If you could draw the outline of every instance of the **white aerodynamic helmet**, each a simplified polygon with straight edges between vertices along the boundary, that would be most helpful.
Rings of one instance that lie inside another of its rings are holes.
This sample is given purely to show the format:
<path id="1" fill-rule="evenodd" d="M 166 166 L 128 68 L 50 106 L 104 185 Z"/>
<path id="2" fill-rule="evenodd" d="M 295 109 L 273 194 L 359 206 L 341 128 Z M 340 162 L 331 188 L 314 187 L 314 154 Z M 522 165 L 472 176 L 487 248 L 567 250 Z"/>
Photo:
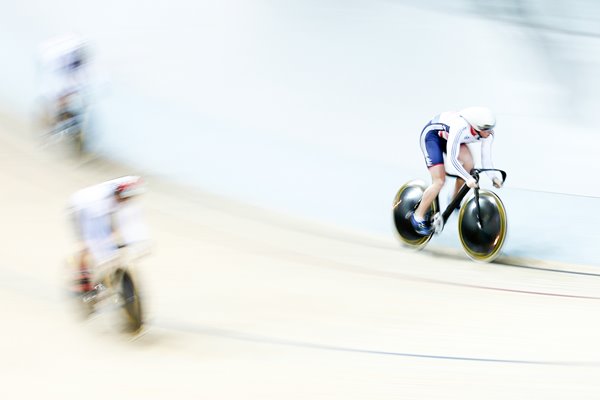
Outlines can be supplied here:
<path id="1" fill-rule="evenodd" d="M 472 127 L 478 131 L 490 130 L 494 128 L 496 124 L 496 119 L 494 114 L 489 108 L 485 107 L 469 107 L 460 111 L 459 115 L 467 121 Z"/>
<path id="2" fill-rule="evenodd" d="M 114 194 L 120 198 L 125 199 L 145 193 L 145 187 L 144 182 L 142 178 L 138 176 L 128 176 L 120 178 L 114 180 Z"/>

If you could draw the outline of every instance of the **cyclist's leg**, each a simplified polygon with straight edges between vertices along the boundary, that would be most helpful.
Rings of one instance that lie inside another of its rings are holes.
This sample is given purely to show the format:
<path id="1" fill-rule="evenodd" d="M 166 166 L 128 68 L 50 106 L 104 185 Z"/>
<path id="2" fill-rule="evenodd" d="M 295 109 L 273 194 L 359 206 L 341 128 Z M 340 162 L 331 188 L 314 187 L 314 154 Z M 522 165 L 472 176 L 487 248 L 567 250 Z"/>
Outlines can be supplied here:
<path id="1" fill-rule="evenodd" d="M 90 264 L 91 263 L 89 250 L 85 241 L 82 219 L 85 218 L 85 214 L 80 210 L 72 208 L 69 216 L 77 245 L 74 257 L 74 264 L 76 276 L 76 291 L 84 293 L 90 291 L 93 287 Z"/>
<path id="2" fill-rule="evenodd" d="M 458 158 L 460 163 L 462 164 L 466 171 L 470 172 L 474 167 L 473 157 L 469 148 L 465 143 L 460 145 L 459 156 Z M 462 186 L 466 182 L 461 178 L 457 178 L 455 184 L 455 188 L 454 192 L 453 197 L 454 198 Z"/>
<path id="3" fill-rule="evenodd" d="M 79 253 L 77 260 L 78 266 L 78 272 L 79 274 L 78 279 L 79 287 L 79 291 L 84 293 L 89 291 L 93 289 L 93 279 L 91 269 L 91 262 L 89 253 L 88 249 L 84 247 Z"/>
<path id="4" fill-rule="evenodd" d="M 441 190 L 445 182 L 445 168 L 443 164 L 438 164 L 430 167 L 429 169 L 432 179 L 432 183 L 424 192 L 420 203 L 414 214 L 416 220 L 421 221 L 425 219 L 425 215 Z"/>
<path id="5" fill-rule="evenodd" d="M 108 215 L 98 215 L 94 212 L 84 209 L 79 212 L 79 224 L 83 251 L 81 253 L 82 266 L 89 272 L 92 287 L 98 280 L 97 276 L 100 273 L 99 266 L 104 264 L 109 260 L 114 257 L 115 247 L 111 235 L 110 219 Z"/>
<path id="6" fill-rule="evenodd" d="M 425 215 L 433 202 L 439 194 L 445 182 L 445 171 L 444 160 L 445 140 L 439 137 L 436 131 L 422 132 L 420 142 L 425 161 L 432 178 L 432 183 L 425 191 L 418 207 L 415 211 L 414 216 L 416 220 L 421 221 L 425 219 Z"/>

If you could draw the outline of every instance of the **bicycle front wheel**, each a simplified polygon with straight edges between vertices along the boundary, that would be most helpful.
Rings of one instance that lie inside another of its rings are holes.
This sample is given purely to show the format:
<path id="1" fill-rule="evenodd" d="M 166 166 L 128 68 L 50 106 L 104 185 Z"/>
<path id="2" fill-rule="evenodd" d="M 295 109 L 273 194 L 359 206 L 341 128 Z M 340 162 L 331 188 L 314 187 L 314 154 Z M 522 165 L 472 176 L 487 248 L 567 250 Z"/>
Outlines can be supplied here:
<path id="1" fill-rule="evenodd" d="M 507 217 L 506 210 L 501 200 L 495 193 L 485 190 L 479 190 L 479 207 L 475 195 L 464 203 L 460 210 L 458 226 L 459 234 L 462 245 L 468 256 L 476 261 L 487 262 L 491 262 L 499 256 L 507 234 Z"/>
<path id="2" fill-rule="evenodd" d="M 123 269 L 119 269 L 116 273 L 117 279 L 117 289 L 122 302 L 122 311 L 125 317 L 124 331 L 131 333 L 135 333 L 139 332 L 143 325 L 143 318 L 142 305 L 138 291 L 131 273 L 127 270 Z"/>

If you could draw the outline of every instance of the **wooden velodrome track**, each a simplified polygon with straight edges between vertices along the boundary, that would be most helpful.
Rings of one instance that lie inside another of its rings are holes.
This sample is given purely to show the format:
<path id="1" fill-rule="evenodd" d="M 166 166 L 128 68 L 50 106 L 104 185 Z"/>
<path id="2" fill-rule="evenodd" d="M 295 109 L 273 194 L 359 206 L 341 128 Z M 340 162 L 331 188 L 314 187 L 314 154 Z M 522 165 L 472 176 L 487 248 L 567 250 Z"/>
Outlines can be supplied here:
<path id="1" fill-rule="evenodd" d="M 155 246 L 153 253 L 136 268 L 145 294 L 149 322 L 143 334 L 133 339 L 115 333 L 104 314 L 84 323 L 76 320 L 64 293 L 64 260 L 70 249 L 68 226 L 63 212 L 67 196 L 79 187 L 136 171 L 95 160 L 84 163 L 64 159 L 56 149 L 41 148 L 15 134 L 18 128 L 7 122 L 0 133 L 0 220 L 2 224 L 2 250 L 0 254 L 0 398 L 104 399 L 108 398 L 181 399 L 419 399 L 600 398 L 600 278 L 592 267 L 574 266 L 563 271 L 474 263 L 463 257 L 445 257 L 428 252 L 413 253 L 400 249 L 394 237 L 375 237 L 284 217 L 148 178 L 150 190 L 142 201 Z"/>

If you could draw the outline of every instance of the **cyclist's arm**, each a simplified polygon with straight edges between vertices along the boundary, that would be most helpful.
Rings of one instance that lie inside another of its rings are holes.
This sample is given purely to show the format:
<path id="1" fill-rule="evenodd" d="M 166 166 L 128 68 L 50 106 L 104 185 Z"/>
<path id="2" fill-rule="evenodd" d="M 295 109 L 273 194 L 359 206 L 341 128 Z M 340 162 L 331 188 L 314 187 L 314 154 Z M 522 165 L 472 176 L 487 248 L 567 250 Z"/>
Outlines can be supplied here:
<path id="1" fill-rule="evenodd" d="M 111 224 L 111 236 L 114 243 L 117 248 L 121 248 L 125 246 L 125 242 L 120 230 L 118 220 L 117 214 L 117 210 L 113 210 L 110 214 Z"/>
<path id="2" fill-rule="evenodd" d="M 492 157 L 492 146 L 494 138 L 494 134 L 491 134 L 489 137 L 481 139 L 481 155 L 482 167 L 485 169 L 490 169 L 494 168 Z M 497 178 L 501 180 L 500 174 L 496 171 L 485 171 L 490 180 Z"/>
<path id="3" fill-rule="evenodd" d="M 449 159 L 451 164 L 456 171 L 462 179 L 466 181 L 472 178 L 469 172 L 465 170 L 459 159 L 460 150 L 461 142 L 461 138 L 467 131 L 467 126 L 459 126 L 457 127 L 451 127 L 448 137 L 447 144 L 447 156 Z"/>

